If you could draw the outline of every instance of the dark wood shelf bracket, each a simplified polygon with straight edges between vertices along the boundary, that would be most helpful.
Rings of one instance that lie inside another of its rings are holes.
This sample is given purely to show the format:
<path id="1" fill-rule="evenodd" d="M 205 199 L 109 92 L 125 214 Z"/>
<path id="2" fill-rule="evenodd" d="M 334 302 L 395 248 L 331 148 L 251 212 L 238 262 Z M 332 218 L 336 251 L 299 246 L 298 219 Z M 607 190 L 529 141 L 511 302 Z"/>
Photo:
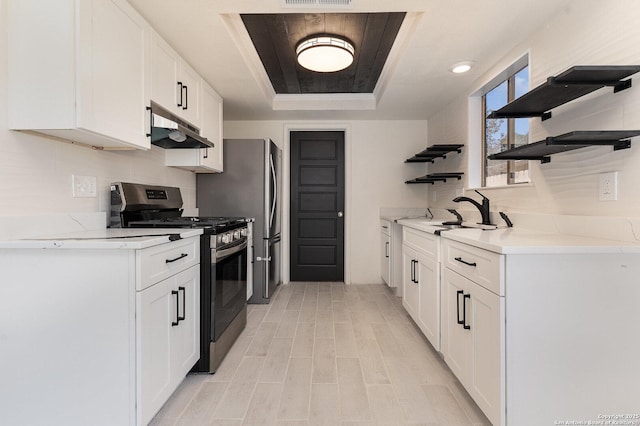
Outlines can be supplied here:
<path id="1" fill-rule="evenodd" d="M 405 159 L 405 163 L 423 163 L 427 162 L 434 163 L 435 158 L 441 158 L 445 159 L 447 153 L 454 152 L 461 153 L 462 151 L 463 144 L 447 144 L 445 145 L 433 145 L 420 152 L 416 154 L 412 157 L 406 160 Z"/>
<path id="2" fill-rule="evenodd" d="M 405 182 L 407 184 L 418 184 L 427 183 L 434 184 L 437 182 L 445 182 L 449 179 L 454 179 L 461 180 L 464 173 L 458 172 L 451 173 L 438 173 L 430 174 L 410 180 Z"/>
<path id="3" fill-rule="evenodd" d="M 544 140 L 521 146 L 488 156 L 487 158 L 491 160 L 539 160 L 542 164 L 551 162 L 550 155 L 591 146 L 612 146 L 614 151 L 630 148 L 631 142 L 629 138 L 640 135 L 640 130 L 614 130 L 612 131 L 576 131 L 553 137 L 548 137 Z"/>
<path id="4" fill-rule="evenodd" d="M 606 86 L 612 86 L 614 94 L 632 87 L 632 78 L 624 79 L 640 71 L 640 65 L 623 65 L 601 66 L 586 65 L 588 66 L 575 66 L 570 68 L 557 76 L 548 77 L 546 82 L 528 92 L 499 109 L 491 113 L 488 117 L 493 119 L 539 117 L 543 121 L 552 117 L 551 109 L 569 102 Z"/>

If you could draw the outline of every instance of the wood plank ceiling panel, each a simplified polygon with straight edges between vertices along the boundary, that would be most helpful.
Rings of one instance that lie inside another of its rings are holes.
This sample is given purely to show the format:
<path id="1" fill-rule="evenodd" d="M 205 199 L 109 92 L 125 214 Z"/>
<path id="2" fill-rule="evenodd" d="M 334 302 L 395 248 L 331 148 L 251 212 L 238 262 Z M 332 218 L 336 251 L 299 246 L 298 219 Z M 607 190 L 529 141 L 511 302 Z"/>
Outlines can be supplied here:
<path id="1" fill-rule="evenodd" d="M 372 93 L 374 89 L 405 15 L 404 11 L 392 13 L 339 13 L 323 14 L 319 13 L 299 14 L 245 14 L 241 15 L 244 24 L 269 77 L 276 93 L 283 94 L 327 93 Z M 301 67 L 296 61 L 295 48 L 300 41 L 309 36 L 318 34 L 334 34 L 346 37 L 355 45 L 354 63 L 344 70 L 332 73 L 317 73 Z"/>

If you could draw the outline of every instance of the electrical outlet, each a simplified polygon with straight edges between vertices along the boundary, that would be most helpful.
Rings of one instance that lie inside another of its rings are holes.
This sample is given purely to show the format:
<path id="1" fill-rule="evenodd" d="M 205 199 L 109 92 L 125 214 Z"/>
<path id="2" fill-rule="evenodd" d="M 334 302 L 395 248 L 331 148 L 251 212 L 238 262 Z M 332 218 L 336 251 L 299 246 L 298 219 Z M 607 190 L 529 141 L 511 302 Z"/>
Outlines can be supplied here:
<path id="1" fill-rule="evenodd" d="M 608 173 L 601 173 L 599 176 L 599 200 L 606 201 L 617 200 L 617 172 L 610 172 Z"/>
<path id="2" fill-rule="evenodd" d="M 91 197 L 97 197 L 97 181 L 96 177 L 92 176 L 86 176 L 72 175 L 72 192 L 74 198 Z"/>

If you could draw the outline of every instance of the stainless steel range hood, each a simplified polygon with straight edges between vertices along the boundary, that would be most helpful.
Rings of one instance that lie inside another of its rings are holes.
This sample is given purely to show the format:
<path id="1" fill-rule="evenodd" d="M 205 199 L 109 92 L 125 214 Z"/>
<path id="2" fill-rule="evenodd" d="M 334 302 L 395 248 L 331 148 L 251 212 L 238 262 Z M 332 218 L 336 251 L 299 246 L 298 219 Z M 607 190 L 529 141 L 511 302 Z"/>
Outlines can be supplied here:
<path id="1" fill-rule="evenodd" d="M 151 143 L 166 149 L 184 149 L 207 148 L 214 148 L 214 143 L 199 135 L 199 129 L 152 101 L 151 102 Z"/>

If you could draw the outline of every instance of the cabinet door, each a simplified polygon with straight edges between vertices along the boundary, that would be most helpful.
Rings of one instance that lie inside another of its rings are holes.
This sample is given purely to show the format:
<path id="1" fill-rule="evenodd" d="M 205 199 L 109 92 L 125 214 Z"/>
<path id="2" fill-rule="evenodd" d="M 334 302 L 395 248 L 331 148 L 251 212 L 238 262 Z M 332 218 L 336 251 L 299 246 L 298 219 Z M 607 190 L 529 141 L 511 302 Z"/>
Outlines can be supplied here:
<path id="1" fill-rule="evenodd" d="M 200 357 L 200 309 L 199 286 L 199 266 L 195 266 L 174 276 L 175 282 L 173 290 L 178 290 L 177 300 L 179 324 L 171 329 L 171 360 L 172 380 L 177 386 Z"/>
<path id="2" fill-rule="evenodd" d="M 201 112 L 202 116 L 201 125 L 201 135 L 214 144 L 214 148 L 207 148 L 201 149 L 202 161 L 203 166 L 210 171 L 223 172 L 223 100 L 209 85 L 203 82 L 201 93 Z"/>
<path id="3" fill-rule="evenodd" d="M 150 148 L 150 141 L 147 136 L 149 119 L 145 109 L 150 100 L 150 58 L 148 46 L 150 42 L 151 30 L 147 23 L 133 9 L 126 1 L 116 0 L 93 0 L 78 2 L 80 13 L 78 51 L 78 72 L 77 125 L 81 128 L 144 148 Z"/>
<path id="4" fill-rule="evenodd" d="M 443 297 L 442 304 L 442 320 L 441 347 L 445 361 L 462 384 L 467 388 L 467 380 L 471 367 L 471 353 L 472 347 L 471 334 L 457 320 L 463 320 L 465 313 L 464 296 L 470 281 L 449 269 L 443 269 L 441 284 Z M 469 310 L 469 301 L 467 298 L 466 305 L 467 319 Z"/>
<path id="5" fill-rule="evenodd" d="M 172 112 L 178 114 L 178 107 L 179 93 L 180 89 L 178 85 L 180 66 L 180 57 L 155 31 L 153 35 L 152 62 L 152 82 L 151 99 L 155 102 Z"/>
<path id="6" fill-rule="evenodd" d="M 467 388 L 473 398 L 493 424 L 500 424 L 501 402 L 501 383 L 505 383 L 504 369 L 500 366 L 504 366 L 504 299 L 488 291 L 475 283 L 469 283 L 468 290 L 471 298 L 467 313 L 468 322 L 472 339 L 472 362 L 471 375 Z"/>
<path id="7" fill-rule="evenodd" d="M 151 99 L 171 112 L 184 119 L 198 128 L 201 126 L 201 108 L 200 104 L 201 78 L 194 69 L 190 67 L 164 39 L 154 32 L 152 39 L 152 82 Z"/>
<path id="8" fill-rule="evenodd" d="M 380 260 L 381 276 L 384 282 L 390 285 L 390 253 L 391 249 L 390 244 L 390 236 L 383 232 L 381 232 L 380 249 Z"/>
<path id="9" fill-rule="evenodd" d="M 194 69 L 189 66 L 182 58 L 180 61 L 180 72 L 179 81 L 182 85 L 181 94 L 179 92 L 180 115 L 190 123 L 199 128 L 201 125 L 200 100 L 201 84 L 201 78 Z"/>
<path id="10" fill-rule="evenodd" d="M 136 320 L 137 348 L 137 378 L 138 424 L 147 424 L 170 396 L 173 391 L 171 372 L 171 338 L 173 331 L 172 323 L 177 322 L 176 311 L 178 304 L 178 294 L 172 294 L 174 283 L 173 278 L 169 278 L 136 294 L 137 311 Z"/>
<path id="11" fill-rule="evenodd" d="M 417 284 L 414 282 L 417 274 L 416 258 L 417 258 L 416 252 L 411 248 L 403 244 L 402 258 L 403 256 L 403 306 L 414 320 L 417 321 L 418 303 L 419 297 Z"/>
<path id="12" fill-rule="evenodd" d="M 440 351 L 440 288 L 439 265 L 437 262 L 425 255 L 419 255 L 418 260 L 418 284 L 419 292 L 418 315 L 418 325 L 436 350 Z"/>

